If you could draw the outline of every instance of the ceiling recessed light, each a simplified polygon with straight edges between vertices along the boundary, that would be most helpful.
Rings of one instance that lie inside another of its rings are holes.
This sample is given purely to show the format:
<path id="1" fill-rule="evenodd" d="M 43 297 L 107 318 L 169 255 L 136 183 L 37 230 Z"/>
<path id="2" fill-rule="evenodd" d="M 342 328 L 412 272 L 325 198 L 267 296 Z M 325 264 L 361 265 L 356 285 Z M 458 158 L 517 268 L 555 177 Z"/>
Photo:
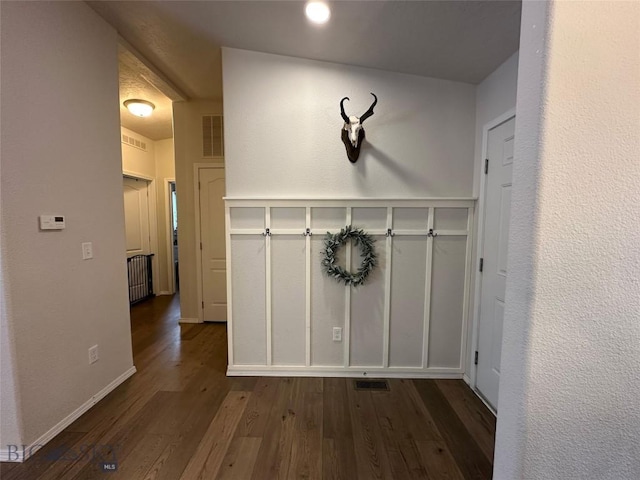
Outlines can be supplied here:
<path id="1" fill-rule="evenodd" d="M 153 103 L 143 100 L 135 99 L 125 100 L 124 105 L 129 111 L 132 114 L 139 117 L 146 117 L 150 116 L 155 108 L 155 106 Z"/>
<path id="2" fill-rule="evenodd" d="M 329 7 L 325 2 L 319 1 L 312 1 L 306 4 L 305 12 L 308 19 L 312 22 L 318 24 L 322 24 L 326 23 L 329 19 L 331 14 Z"/>

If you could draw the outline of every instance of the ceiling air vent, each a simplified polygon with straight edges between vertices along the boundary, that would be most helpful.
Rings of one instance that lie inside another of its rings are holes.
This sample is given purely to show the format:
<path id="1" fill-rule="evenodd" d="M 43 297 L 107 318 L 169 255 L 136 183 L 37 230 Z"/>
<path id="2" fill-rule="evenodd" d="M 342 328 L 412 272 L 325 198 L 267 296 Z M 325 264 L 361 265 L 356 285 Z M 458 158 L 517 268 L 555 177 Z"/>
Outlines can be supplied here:
<path id="1" fill-rule="evenodd" d="M 145 142 L 137 138 L 130 136 L 131 135 L 122 134 L 122 143 L 126 144 L 131 146 L 142 150 L 145 151 L 147 150 L 147 146 Z"/>
<path id="2" fill-rule="evenodd" d="M 224 157 L 223 142 L 223 117 L 220 115 L 206 115 L 202 117 L 203 147 L 203 157 L 209 158 L 216 157 Z"/>

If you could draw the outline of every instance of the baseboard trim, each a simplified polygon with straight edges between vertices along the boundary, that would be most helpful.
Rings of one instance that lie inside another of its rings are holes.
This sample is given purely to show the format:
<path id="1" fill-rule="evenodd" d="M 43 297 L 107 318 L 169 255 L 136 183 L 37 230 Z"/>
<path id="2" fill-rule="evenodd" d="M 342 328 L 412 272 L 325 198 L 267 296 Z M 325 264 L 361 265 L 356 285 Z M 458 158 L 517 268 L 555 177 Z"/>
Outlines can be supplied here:
<path id="1" fill-rule="evenodd" d="M 464 374 L 463 377 L 463 381 L 468 385 L 471 387 L 471 381 L 470 377 L 466 374 Z"/>
<path id="2" fill-rule="evenodd" d="M 487 401 L 477 388 L 472 388 L 472 389 L 474 393 L 484 404 L 493 414 L 497 419 L 497 412 L 495 408 Z"/>
<path id="3" fill-rule="evenodd" d="M 172 295 L 174 294 L 168 291 L 161 291 L 156 295 L 161 296 L 168 295 Z"/>
<path id="4" fill-rule="evenodd" d="M 197 318 L 180 318 L 179 321 L 179 323 L 201 323 L 199 319 Z"/>
<path id="5" fill-rule="evenodd" d="M 9 450 L 9 448 L 0 448 L 0 462 L 23 462 L 45 445 L 82 415 L 130 377 L 136 373 L 136 367 L 132 366 L 93 396 L 82 405 L 70 414 L 35 441 L 28 445 L 22 445 L 21 451 L 14 452 Z"/>
<path id="6" fill-rule="evenodd" d="M 335 377 L 358 378 L 368 377 L 373 378 L 395 378 L 418 379 L 462 379 L 463 374 L 455 371 L 417 371 L 409 369 L 384 370 L 380 369 L 360 369 L 358 368 L 346 370 L 344 368 L 316 367 L 268 367 L 250 366 L 246 367 L 228 366 L 227 371 L 227 376 L 258 376 L 281 377 Z"/>

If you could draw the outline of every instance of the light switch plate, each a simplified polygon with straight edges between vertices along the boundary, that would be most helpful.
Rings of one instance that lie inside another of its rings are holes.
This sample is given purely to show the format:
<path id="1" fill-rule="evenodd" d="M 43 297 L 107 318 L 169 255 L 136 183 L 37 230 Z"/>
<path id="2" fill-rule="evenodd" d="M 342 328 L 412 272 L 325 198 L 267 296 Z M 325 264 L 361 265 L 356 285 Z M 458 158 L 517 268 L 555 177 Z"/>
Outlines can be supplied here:
<path id="1" fill-rule="evenodd" d="M 333 327 L 333 341 L 336 342 L 341 342 L 342 340 L 342 328 L 340 327 Z"/>
<path id="2" fill-rule="evenodd" d="M 99 356 L 98 345 L 93 345 L 95 346 L 90 347 L 88 353 L 89 351 L 89 363 L 91 364 L 95 363 L 99 360 Z"/>
<path id="3" fill-rule="evenodd" d="M 92 259 L 93 257 L 92 242 L 85 242 L 83 243 L 82 244 L 82 256 L 83 260 Z"/>

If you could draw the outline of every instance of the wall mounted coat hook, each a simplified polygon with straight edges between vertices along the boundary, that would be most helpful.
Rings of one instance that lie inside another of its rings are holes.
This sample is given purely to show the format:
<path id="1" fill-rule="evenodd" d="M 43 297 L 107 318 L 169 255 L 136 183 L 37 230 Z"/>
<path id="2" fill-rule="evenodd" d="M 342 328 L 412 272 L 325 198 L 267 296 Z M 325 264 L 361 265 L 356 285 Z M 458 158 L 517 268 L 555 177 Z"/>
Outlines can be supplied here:
<path id="1" fill-rule="evenodd" d="M 359 117 L 353 116 L 347 116 L 344 109 L 344 101 L 350 98 L 345 96 L 340 102 L 341 115 L 344 121 L 341 138 L 346 148 L 348 158 L 351 163 L 355 163 L 358 159 L 360 152 L 362 142 L 365 137 L 365 132 L 363 128 L 363 122 L 368 118 L 374 114 L 373 110 L 377 102 L 377 97 L 374 93 L 370 93 L 375 99 L 367 111 Z"/>

